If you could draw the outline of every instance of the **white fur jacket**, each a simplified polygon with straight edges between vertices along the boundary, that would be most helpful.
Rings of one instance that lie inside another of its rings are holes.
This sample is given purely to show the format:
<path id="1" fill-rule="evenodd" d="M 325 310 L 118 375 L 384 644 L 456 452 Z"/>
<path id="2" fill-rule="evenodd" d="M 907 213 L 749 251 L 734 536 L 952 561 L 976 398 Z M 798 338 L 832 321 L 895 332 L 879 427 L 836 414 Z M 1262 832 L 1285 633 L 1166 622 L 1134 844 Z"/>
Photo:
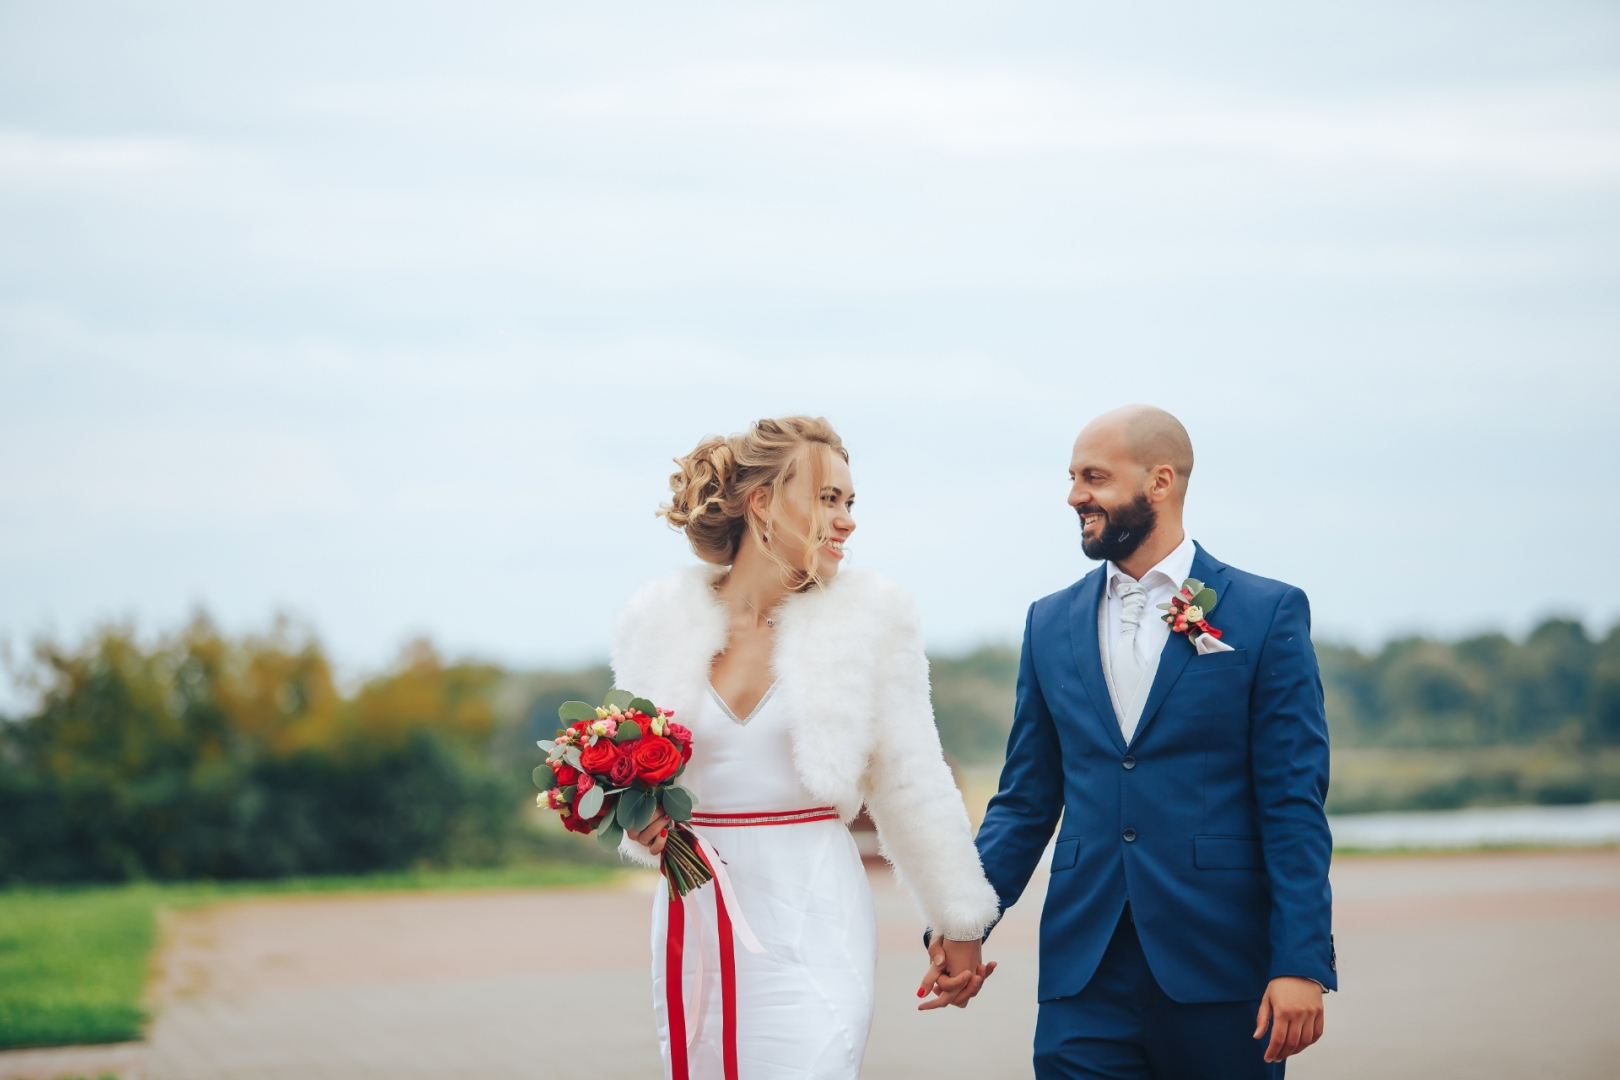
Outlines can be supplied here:
<path id="1" fill-rule="evenodd" d="M 865 804 L 878 829 L 881 850 L 915 900 L 929 926 L 951 939 L 976 940 L 998 915 L 998 901 L 982 870 L 963 803 L 943 756 L 931 708 L 928 671 L 918 617 L 911 599 L 898 585 L 867 569 L 843 569 L 825 588 L 793 595 L 780 607 L 774 661 L 778 698 L 788 707 L 794 762 L 806 791 L 836 807 L 847 824 Z M 681 714 L 696 712 L 705 693 L 713 658 L 727 646 L 727 614 L 711 587 L 723 568 L 697 565 L 645 585 L 628 603 L 618 622 L 612 661 L 616 683 Z M 621 850 L 629 859 L 650 865 L 646 849 L 627 838 Z"/>

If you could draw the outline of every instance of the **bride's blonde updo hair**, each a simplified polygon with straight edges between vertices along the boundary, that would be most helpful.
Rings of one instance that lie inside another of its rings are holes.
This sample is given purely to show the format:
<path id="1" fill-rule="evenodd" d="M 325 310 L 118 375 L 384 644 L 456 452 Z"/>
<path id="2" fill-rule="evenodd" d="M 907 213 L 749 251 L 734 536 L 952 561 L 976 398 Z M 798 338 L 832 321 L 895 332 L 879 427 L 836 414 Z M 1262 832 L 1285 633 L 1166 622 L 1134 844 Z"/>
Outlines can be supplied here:
<path id="1" fill-rule="evenodd" d="M 710 563 L 729 566 L 734 562 L 744 534 L 750 531 L 773 559 L 802 579 L 801 585 L 817 580 L 817 557 L 823 540 L 820 514 L 810 513 L 814 535 L 794 538 L 804 541 L 808 564 L 804 571 L 795 571 L 766 541 L 767 536 L 793 535 L 793 531 L 781 519 L 781 500 L 772 498 L 766 520 L 760 520 L 750 505 L 750 494 L 762 487 L 778 491 L 804 467 L 811 471 L 812 508 L 818 501 L 832 453 L 848 462 L 849 456 L 835 430 L 825 419 L 798 415 L 757 421 L 745 432 L 726 437 L 710 436 L 684 457 L 674 459 L 679 468 L 669 477 L 673 500 L 658 510 L 671 526 L 684 531 L 696 555 Z"/>

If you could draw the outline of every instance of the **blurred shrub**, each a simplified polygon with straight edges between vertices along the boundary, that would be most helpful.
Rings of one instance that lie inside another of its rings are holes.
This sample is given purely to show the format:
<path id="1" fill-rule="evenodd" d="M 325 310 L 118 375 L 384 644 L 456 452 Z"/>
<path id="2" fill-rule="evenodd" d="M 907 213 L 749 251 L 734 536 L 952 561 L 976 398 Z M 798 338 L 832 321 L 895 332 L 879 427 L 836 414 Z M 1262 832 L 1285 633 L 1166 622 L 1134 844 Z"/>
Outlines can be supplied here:
<path id="1" fill-rule="evenodd" d="M 957 658 L 931 657 L 929 661 L 931 686 L 936 722 L 946 754 L 956 763 L 974 764 L 1001 760 L 1012 719 L 1019 655 L 1015 649 L 989 645 Z"/>
<path id="2" fill-rule="evenodd" d="M 267 636 L 230 640 L 201 618 L 175 637 L 144 648 L 128 631 L 107 629 L 73 650 L 50 644 L 39 647 L 34 675 L 39 705 L 27 716 L 0 724 L 0 881 L 35 881 L 259 877 L 398 869 L 415 865 L 488 864 L 504 859 L 520 836 L 523 777 L 492 769 L 487 753 L 495 718 L 493 698 L 503 674 L 488 666 L 443 663 L 425 642 L 409 646 L 393 669 L 345 696 L 336 686 L 330 664 L 314 639 L 294 637 L 283 625 Z"/>
<path id="3" fill-rule="evenodd" d="M 1328 705 L 1328 717 L 1336 747 L 1444 747 L 1559 744 L 1569 747 L 1620 745 L 1620 625 L 1595 642 L 1580 622 L 1553 618 L 1537 626 L 1521 643 L 1495 633 L 1449 643 L 1416 637 L 1392 641 L 1372 655 L 1348 647 L 1319 644 L 1317 648 Z M 1561 797 L 1574 798 L 1574 788 Z"/>

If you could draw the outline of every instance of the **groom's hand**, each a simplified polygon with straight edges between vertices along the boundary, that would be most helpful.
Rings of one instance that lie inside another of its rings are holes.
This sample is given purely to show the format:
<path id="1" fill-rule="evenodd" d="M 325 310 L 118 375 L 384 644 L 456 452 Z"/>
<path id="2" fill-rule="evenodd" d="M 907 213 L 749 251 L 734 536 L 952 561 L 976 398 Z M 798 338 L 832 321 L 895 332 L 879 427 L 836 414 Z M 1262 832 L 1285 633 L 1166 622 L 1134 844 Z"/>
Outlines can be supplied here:
<path id="1" fill-rule="evenodd" d="M 978 941 L 951 941 L 935 936 L 929 950 L 931 966 L 919 989 L 918 996 L 925 997 L 931 989 L 936 996 L 918 1005 L 919 1012 L 953 1005 L 964 1009 L 995 968 L 995 962 L 982 963 L 982 943 Z"/>
<path id="2" fill-rule="evenodd" d="M 1280 1062 L 1315 1043 L 1322 1036 L 1324 1025 L 1323 988 L 1312 979 L 1285 976 L 1271 979 L 1258 1010 L 1256 1029 L 1253 1036 L 1257 1040 L 1263 1037 L 1269 1024 L 1272 1037 L 1263 1058 L 1266 1063 Z"/>

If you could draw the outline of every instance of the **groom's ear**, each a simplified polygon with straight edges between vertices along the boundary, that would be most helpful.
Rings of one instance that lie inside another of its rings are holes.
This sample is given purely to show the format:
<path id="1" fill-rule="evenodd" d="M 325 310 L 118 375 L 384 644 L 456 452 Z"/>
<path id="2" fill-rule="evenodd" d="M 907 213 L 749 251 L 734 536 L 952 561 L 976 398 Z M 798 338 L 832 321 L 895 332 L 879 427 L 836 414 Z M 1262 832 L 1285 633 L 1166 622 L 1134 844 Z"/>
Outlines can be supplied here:
<path id="1" fill-rule="evenodd" d="M 1180 476 L 1173 465 L 1167 463 L 1149 467 L 1146 488 L 1144 493 L 1150 502 L 1161 502 L 1173 500 L 1179 503 L 1184 499 L 1186 487 L 1185 478 Z"/>

